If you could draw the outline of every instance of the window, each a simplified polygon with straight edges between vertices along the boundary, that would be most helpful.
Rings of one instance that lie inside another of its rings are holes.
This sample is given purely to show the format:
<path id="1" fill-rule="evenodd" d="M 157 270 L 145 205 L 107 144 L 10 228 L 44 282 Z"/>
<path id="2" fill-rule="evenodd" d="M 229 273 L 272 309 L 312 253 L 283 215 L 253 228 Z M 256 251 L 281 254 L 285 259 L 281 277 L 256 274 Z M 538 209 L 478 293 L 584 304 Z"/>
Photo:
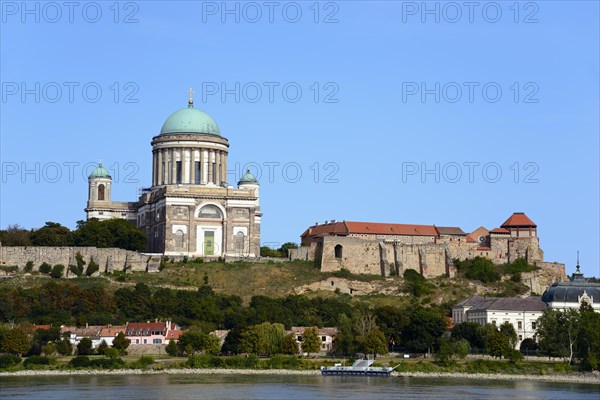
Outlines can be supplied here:
<path id="1" fill-rule="evenodd" d="M 195 164 L 195 184 L 200 184 L 201 182 L 201 163 L 198 161 L 196 161 Z"/>
<path id="2" fill-rule="evenodd" d="M 98 200 L 102 201 L 105 200 L 105 186 L 104 184 L 100 184 L 98 187 Z"/>
<path id="3" fill-rule="evenodd" d="M 236 252 L 239 254 L 243 254 L 244 252 L 245 236 L 243 232 L 239 231 L 235 236 L 235 244 Z"/>
<path id="4" fill-rule="evenodd" d="M 177 184 L 181 184 L 182 182 L 182 162 L 180 161 L 176 161 L 176 182 Z"/>
<path id="5" fill-rule="evenodd" d="M 143 339 L 143 343 L 146 344 L 147 344 L 147 339 Z"/>
<path id="6" fill-rule="evenodd" d="M 518 327 L 518 329 L 522 329 L 522 322 L 520 321 L 518 321 L 518 325 L 517 323 Z"/>
<path id="7" fill-rule="evenodd" d="M 495 325 L 496 325 L 496 320 L 492 320 L 492 324 Z"/>
<path id="8" fill-rule="evenodd" d="M 200 209 L 198 216 L 200 218 L 220 219 L 224 218 L 221 211 L 217 206 L 213 205 L 206 205 Z"/>
<path id="9" fill-rule="evenodd" d="M 523 336 L 522 335 L 518 335 L 519 342 L 520 341 L 524 340 L 523 339 Z"/>
<path id="10" fill-rule="evenodd" d="M 213 183 L 217 183 L 217 165 L 216 163 L 212 163 L 212 181 Z"/>
<path id="11" fill-rule="evenodd" d="M 537 324 L 537 322 L 532 322 L 532 329 L 534 329 L 535 331 Z"/>
<path id="12" fill-rule="evenodd" d="M 322 342 L 326 342 L 326 336 L 322 336 L 322 338 L 321 336 Z"/>
<path id="13" fill-rule="evenodd" d="M 335 246 L 334 251 L 335 258 L 341 259 L 342 258 L 343 250 L 343 246 L 338 244 L 338 245 Z"/>
<path id="14" fill-rule="evenodd" d="M 162 340 L 160 339 L 153 339 L 153 344 L 161 344 L 162 342 Z"/>
<path id="15" fill-rule="evenodd" d="M 161 185 L 165 183 L 165 162 L 162 162 L 161 167 L 161 178 L 162 178 L 160 183 Z"/>
<path id="16" fill-rule="evenodd" d="M 175 248 L 180 250 L 183 249 L 184 245 L 184 234 L 182 230 L 177 230 L 175 233 Z"/>

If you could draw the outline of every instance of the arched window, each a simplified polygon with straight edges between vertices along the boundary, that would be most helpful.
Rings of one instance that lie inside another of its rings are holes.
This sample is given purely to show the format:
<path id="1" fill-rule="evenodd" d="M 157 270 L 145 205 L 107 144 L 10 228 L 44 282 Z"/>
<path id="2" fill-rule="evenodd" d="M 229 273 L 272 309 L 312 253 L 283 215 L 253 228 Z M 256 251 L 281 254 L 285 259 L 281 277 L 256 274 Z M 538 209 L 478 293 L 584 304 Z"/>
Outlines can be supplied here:
<path id="1" fill-rule="evenodd" d="M 335 258 L 339 258 L 340 259 L 342 258 L 343 250 L 343 246 L 338 244 L 338 245 L 335 246 L 334 251 Z"/>
<path id="2" fill-rule="evenodd" d="M 105 186 L 104 184 L 100 184 L 98 187 L 98 200 L 102 201 L 105 200 Z"/>
<path id="3" fill-rule="evenodd" d="M 240 231 L 235 236 L 235 245 L 236 251 L 239 255 L 244 253 L 245 237 L 244 233 Z"/>
<path id="4" fill-rule="evenodd" d="M 183 249 L 184 245 L 184 234 L 182 230 L 177 230 L 175 233 L 175 248 L 178 249 Z"/>
<path id="5" fill-rule="evenodd" d="M 199 210 L 198 217 L 199 218 L 219 219 L 223 219 L 223 215 L 221 211 L 217 206 L 213 205 L 207 205 L 203 207 Z"/>

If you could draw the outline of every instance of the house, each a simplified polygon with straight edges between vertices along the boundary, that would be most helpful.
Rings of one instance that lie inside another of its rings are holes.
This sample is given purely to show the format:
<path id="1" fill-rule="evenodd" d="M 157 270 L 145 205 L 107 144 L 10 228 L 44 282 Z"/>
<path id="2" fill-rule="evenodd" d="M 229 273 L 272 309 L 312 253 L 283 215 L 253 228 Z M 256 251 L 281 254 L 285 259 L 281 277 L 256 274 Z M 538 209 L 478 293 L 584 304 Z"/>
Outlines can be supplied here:
<path id="1" fill-rule="evenodd" d="M 131 342 L 131 344 L 152 344 L 157 345 L 164 344 L 168 344 L 170 337 L 174 339 L 176 334 L 179 338 L 179 334 L 174 333 L 174 331 L 180 331 L 180 328 L 175 324 L 170 321 L 160 322 L 156 320 L 155 322 L 128 322 L 125 327 L 125 335 Z"/>
<path id="2" fill-rule="evenodd" d="M 219 338 L 220 342 L 220 346 L 222 347 L 228 334 L 229 334 L 230 330 L 214 330 L 216 331 L 212 331 L 211 334 L 214 335 Z"/>
<path id="3" fill-rule="evenodd" d="M 113 326 L 109 325 L 104 327 L 100 330 L 99 335 L 100 342 L 105 341 L 111 347 L 116 336 L 120 333 L 125 333 L 125 326 Z"/>
<path id="4" fill-rule="evenodd" d="M 83 338 L 89 338 L 92 342 L 92 347 L 94 348 L 98 347 L 101 342 L 100 333 L 101 329 L 105 326 L 101 326 L 89 325 L 87 323 L 85 327 L 67 326 L 60 326 L 60 334 L 69 333 L 68 339 L 71 344 L 75 346 L 78 345 Z"/>
<path id="5" fill-rule="evenodd" d="M 333 342 L 334 338 L 337 333 L 337 328 L 331 327 L 327 327 L 323 328 L 318 328 L 318 334 L 321 340 L 321 344 L 319 354 L 327 354 L 332 350 L 333 346 Z M 308 327 L 292 327 L 291 329 L 286 331 L 286 334 L 293 334 L 295 339 L 298 344 L 300 350 L 302 353 L 302 344 L 303 336 Z"/>
<path id="6" fill-rule="evenodd" d="M 542 315 L 543 311 L 547 306 L 539 297 L 515 298 L 487 298 L 479 296 L 473 296 L 452 307 L 453 323 L 455 325 L 464 322 L 474 322 L 482 325 L 489 324 L 500 325 L 507 322 L 513 325 L 518 339 L 515 347 L 519 348 L 521 341 L 527 338 L 533 338 L 536 332 L 537 319 Z"/>

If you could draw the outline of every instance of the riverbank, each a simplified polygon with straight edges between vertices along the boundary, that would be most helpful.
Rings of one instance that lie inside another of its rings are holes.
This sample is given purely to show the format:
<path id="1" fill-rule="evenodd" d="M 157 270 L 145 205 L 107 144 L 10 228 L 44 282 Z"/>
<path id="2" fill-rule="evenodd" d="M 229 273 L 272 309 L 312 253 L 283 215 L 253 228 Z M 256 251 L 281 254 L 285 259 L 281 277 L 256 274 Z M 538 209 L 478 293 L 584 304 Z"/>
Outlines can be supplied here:
<path id="1" fill-rule="evenodd" d="M 113 375 L 297 375 L 311 376 L 320 375 L 320 370 L 295 370 L 275 369 L 263 370 L 241 369 L 202 369 L 178 368 L 158 370 L 125 369 L 107 370 L 23 370 L 12 372 L 0 372 L 0 377 L 60 376 Z M 459 379 L 529 381 L 559 382 L 593 384 L 600 385 L 600 372 L 557 375 L 523 375 L 475 373 L 425 372 L 393 372 L 392 377 L 400 378 L 404 377 L 423 378 L 454 378 Z"/>

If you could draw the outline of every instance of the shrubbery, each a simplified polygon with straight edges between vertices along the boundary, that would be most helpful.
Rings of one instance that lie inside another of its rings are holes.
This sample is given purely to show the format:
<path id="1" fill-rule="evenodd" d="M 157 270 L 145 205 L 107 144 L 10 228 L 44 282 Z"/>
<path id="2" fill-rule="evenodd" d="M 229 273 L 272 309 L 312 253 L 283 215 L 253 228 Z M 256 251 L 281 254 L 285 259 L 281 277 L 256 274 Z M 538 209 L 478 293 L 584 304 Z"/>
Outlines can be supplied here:
<path id="1" fill-rule="evenodd" d="M 114 369 L 126 367 L 124 361 L 119 358 L 103 358 L 91 359 L 87 356 L 76 356 L 70 361 L 68 365 L 73 368 L 91 368 Z"/>
<path id="2" fill-rule="evenodd" d="M 21 358 L 17 355 L 11 354 L 3 354 L 5 355 L 0 355 L 0 369 L 6 369 L 17 365 L 21 362 Z"/>
<path id="3" fill-rule="evenodd" d="M 44 356 L 31 356 L 27 358 L 26 358 L 23 364 L 26 368 L 29 368 L 40 365 L 50 365 L 55 364 L 56 360 L 50 357 Z"/>

